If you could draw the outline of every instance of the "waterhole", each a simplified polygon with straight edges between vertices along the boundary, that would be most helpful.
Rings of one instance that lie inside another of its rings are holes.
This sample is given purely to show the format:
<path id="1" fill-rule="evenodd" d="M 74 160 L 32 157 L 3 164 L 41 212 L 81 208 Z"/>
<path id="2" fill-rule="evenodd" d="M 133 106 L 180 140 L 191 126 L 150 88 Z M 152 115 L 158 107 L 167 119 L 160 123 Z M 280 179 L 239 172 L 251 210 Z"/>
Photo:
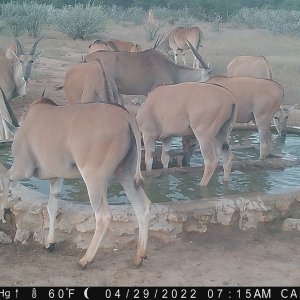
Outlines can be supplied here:
<path id="1" fill-rule="evenodd" d="M 188 173 L 182 174 L 165 174 L 157 178 L 153 176 L 149 176 L 145 177 L 145 183 L 144 187 L 145 191 L 152 202 L 168 202 L 184 200 L 191 200 L 219 196 L 219 197 L 238 194 L 255 192 L 276 193 L 288 191 L 300 185 L 300 166 L 286 168 L 283 170 L 268 170 L 258 168 L 254 170 L 233 170 L 231 176 L 231 181 L 227 183 L 223 183 L 223 170 L 216 170 L 208 186 L 200 188 L 199 183 L 202 176 L 202 172 L 195 176 Z M 259 159 L 259 138 L 257 132 L 250 130 L 236 130 L 231 133 L 230 142 L 234 156 L 234 161 L 243 160 L 254 160 Z M 272 134 L 273 148 L 273 152 L 289 159 L 296 159 L 300 158 L 300 138 L 298 134 L 289 133 L 284 140 L 276 134 Z M 89 202 L 86 188 L 82 179 L 65 179 L 61 195 L 62 199 L 72 201 Z M 120 185 L 114 179 L 108 190 L 108 200 L 110 204 L 124 204 L 129 202 L 125 193 Z M 39 191 L 45 194 L 49 194 L 49 188 L 48 181 L 31 178 L 33 179 L 20 181 L 26 186 Z M 8 167 L 12 165 L 11 146 L 6 144 L 0 146 L 0 161 Z M 191 160 L 191 166 L 200 166 L 204 164 L 200 153 L 196 151 Z M 181 139 L 175 137 L 173 143 L 173 148 L 181 149 Z"/>

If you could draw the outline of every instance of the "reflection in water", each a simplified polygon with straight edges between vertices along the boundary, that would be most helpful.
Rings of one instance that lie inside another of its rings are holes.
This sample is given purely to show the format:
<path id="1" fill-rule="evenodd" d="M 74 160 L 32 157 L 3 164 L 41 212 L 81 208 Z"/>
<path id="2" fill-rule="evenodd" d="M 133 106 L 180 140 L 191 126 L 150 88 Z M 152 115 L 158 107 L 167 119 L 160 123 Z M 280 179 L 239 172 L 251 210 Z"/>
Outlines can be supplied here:
<path id="1" fill-rule="evenodd" d="M 147 194 L 152 202 L 164 202 L 199 199 L 208 197 L 219 196 L 227 196 L 241 193 L 260 192 L 277 193 L 300 185 L 300 166 L 281 170 L 264 170 L 260 169 L 243 171 L 233 171 L 231 175 L 232 180 L 227 183 L 223 183 L 223 170 L 219 170 L 215 172 L 208 186 L 203 188 L 199 186 L 202 173 L 196 176 L 188 174 L 164 175 L 158 178 L 152 177 L 146 177 L 144 187 Z M 233 150 L 234 160 L 259 159 L 259 138 L 256 132 L 242 130 L 232 132 L 230 140 L 230 146 L 247 145 L 255 146 L 244 149 L 237 149 Z M 276 134 L 272 136 L 273 142 L 273 152 L 283 155 L 288 158 L 296 158 L 300 157 L 300 139 L 298 135 L 294 134 L 288 134 L 286 140 Z M 62 191 L 62 199 L 85 202 L 89 202 L 87 191 L 82 179 L 65 179 Z M 121 204 L 128 203 L 127 197 L 121 186 L 114 179 L 108 191 L 108 199 L 110 204 Z M 49 193 L 48 181 L 44 181 L 33 178 L 30 180 L 24 180 L 22 183 L 45 194 Z M 2 145 L 0 149 L 0 161 L 8 167 L 12 165 L 12 160 L 9 146 Z M 192 157 L 191 162 L 191 166 L 196 166 L 203 165 L 202 157 L 200 153 L 195 153 Z M 181 139 L 174 139 L 173 147 L 181 148 Z"/>

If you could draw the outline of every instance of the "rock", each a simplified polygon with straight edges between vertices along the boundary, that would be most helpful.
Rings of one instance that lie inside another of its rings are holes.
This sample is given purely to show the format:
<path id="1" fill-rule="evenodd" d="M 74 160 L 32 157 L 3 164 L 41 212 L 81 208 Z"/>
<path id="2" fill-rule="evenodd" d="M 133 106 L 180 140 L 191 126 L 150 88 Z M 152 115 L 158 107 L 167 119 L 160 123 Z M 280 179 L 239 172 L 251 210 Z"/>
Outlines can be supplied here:
<path id="1" fill-rule="evenodd" d="M 7 235 L 5 233 L 1 231 L 0 232 L 0 245 L 1 243 L 4 244 L 8 244 L 12 243 L 12 239 Z"/>
<path id="2" fill-rule="evenodd" d="M 285 219 L 282 225 L 282 230 L 285 231 L 291 231 L 296 230 L 300 231 L 300 219 L 286 218 L 288 219 Z"/>
<path id="3" fill-rule="evenodd" d="M 30 236 L 30 232 L 28 230 L 21 228 L 17 228 L 17 230 L 14 238 L 14 242 L 22 242 L 20 243 L 25 244 L 29 238 Z"/>

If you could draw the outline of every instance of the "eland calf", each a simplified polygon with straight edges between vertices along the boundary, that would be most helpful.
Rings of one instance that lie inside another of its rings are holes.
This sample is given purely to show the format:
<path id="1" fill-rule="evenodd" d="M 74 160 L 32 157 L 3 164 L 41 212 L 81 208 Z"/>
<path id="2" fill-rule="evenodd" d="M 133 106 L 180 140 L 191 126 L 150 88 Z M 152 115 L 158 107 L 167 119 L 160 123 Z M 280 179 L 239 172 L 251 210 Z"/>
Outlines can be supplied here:
<path id="1" fill-rule="evenodd" d="M 173 50 L 174 60 L 177 65 L 178 50 L 182 53 L 182 62 L 186 65 L 185 49 L 186 50 L 190 49 L 188 42 L 198 51 L 201 45 L 201 41 L 203 40 L 203 33 L 200 28 L 195 26 L 196 27 L 177 27 L 172 30 L 169 34 L 157 47 L 157 49 L 167 53 L 169 50 Z M 199 68 L 199 60 L 194 56 L 193 68 Z"/>
<path id="2" fill-rule="evenodd" d="M 218 163 L 218 153 L 222 153 L 224 172 L 224 181 L 229 180 L 232 163 L 232 154 L 228 142 L 228 138 L 235 120 L 237 111 L 235 103 L 235 96 L 227 89 L 219 86 L 202 83 L 196 83 L 188 82 L 179 84 L 159 86 L 150 92 L 146 100 L 141 106 L 137 114 L 137 119 L 139 128 L 142 133 L 145 149 L 145 162 L 147 171 L 152 169 L 154 147 L 156 140 L 162 140 L 162 149 L 161 160 L 164 168 L 168 168 L 169 158 L 169 152 L 171 147 L 172 137 L 179 137 L 195 135 L 200 145 L 205 167 L 203 176 L 200 183 L 201 186 L 206 186 L 209 182 Z"/>
<path id="3" fill-rule="evenodd" d="M 33 102 L 21 127 L 17 131 L 12 146 L 13 164 L 9 172 L 9 177 L 12 181 L 33 177 L 50 180 L 50 194 L 49 201 L 47 206 L 50 220 L 49 231 L 45 244 L 46 248 L 51 249 L 55 241 L 55 223 L 63 178 L 73 178 L 81 176 L 86 184 L 89 198 L 95 215 L 96 227 L 92 240 L 85 254 L 79 261 L 79 265 L 84 268 L 92 262 L 112 217 L 107 200 L 107 189 L 109 182 L 113 175 L 119 180 L 132 204 L 137 217 L 139 232 L 137 251 L 133 260 L 136 265 L 140 265 L 146 254 L 146 247 L 148 236 L 148 225 L 150 217 L 150 209 L 151 203 L 141 186 L 142 178 L 140 169 L 141 155 L 141 137 L 135 119 L 122 107 L 115 105 L 103 103 L 90 103 L 58 106 L 52 101 L 43 97 Z"/>

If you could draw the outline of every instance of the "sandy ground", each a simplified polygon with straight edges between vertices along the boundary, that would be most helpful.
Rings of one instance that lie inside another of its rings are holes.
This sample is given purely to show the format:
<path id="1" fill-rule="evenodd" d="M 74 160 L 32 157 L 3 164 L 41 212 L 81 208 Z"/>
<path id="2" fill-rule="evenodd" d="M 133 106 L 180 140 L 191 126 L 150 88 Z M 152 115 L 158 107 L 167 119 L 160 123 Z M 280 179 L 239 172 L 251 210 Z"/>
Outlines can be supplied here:
<path id="1" fill-rule="evenodd" d="M 86 270 L 81 270 L 76 264 L 85 251 L 74 249 L 64 244 L 59 244 L 53 253 L 47 253 L 40 244 L 31 243 L 26 245 L 14 244 L 0 244 L 0 286 L 80 286 L 208 286 L 233 286 L 237 285 L 258 286 L 300 286 L 300 232 L 282 232 L 269 228 L 264 227 L 259 230 L 242 231 L 224 227 L 216 227 L 212 225 L 206 234 L 200 235 L 186 236 L 171 244 L 162 244 L 150 238 L 148 249 L 148 258 L 140 269 L 135 268 L 130 260 L 135 250 L 134 246 L 115 251 L 111 250 L 99 250 L 94 263 Z M 64 103 L 63 91 L 56 91 L 54 87 L 63 83 L 63 77 L 67 68 L 71 63 L 45 57 L 41 57 L 34 65 L 34 71 L 45 72 L 50 76 L 39 79 L 32 79 L 29 84 L 27 97 L 22 104 L 17 100 L 12 104 L 19 118 L 23 111 L 26 111 L 32 99 L 40 96 L 44 86 L 47 86 L 46 96 L 60 103 Z M 81 58 L 78 52 L 75 60 Z"/>
<path id="2" fill-rule="evenodd" d="M 150 238 L 148 250 L 148 258 L 140 268 L 135 268 L 131 260 L 134 253 L 134 248 L 115 251 L 111 250 L 103 250 L 99 251 L 93 264 L 86 270 L 82 270 L 77 266 L 77 262 L 83 254 L 83 251 L 75 250 L 63 245 L 58 245 L 54 252 L 48 253 L 41 245 L 35 244 L 22 245 L 18 244 L 0 245 L 0 286 L 300 286 L 299 266 L 300 262 L 300 232 L 277 232 L 272 229 L 263 228 L 245 232 L 224 227 L 215 227 L 211 226 L 207 234 L 188 236 L 171 244 L 162 245 Z"/>

